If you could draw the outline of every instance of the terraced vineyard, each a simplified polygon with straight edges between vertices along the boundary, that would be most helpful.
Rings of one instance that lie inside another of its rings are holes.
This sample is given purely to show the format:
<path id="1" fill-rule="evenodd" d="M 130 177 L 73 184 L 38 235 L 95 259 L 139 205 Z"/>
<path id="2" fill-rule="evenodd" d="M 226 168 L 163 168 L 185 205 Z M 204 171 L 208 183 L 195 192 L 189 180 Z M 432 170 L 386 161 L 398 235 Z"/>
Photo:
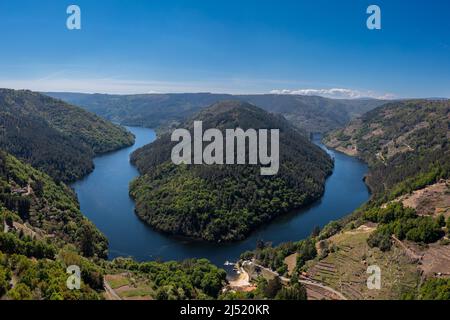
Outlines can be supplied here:
<path id="1" fill-rule="evenodd" d="M 389 253 L 383 253 L 377 248 L 370 248 L 367 244 L 367 238 L 375 229 L 364 227 L 353 231 L 349 231 L 336 235 L 329 239 L 329 247 L 331 252 L 323 259 L 319 261 L 314 260 L 309 263 L 308 276 L 313 280 L 328 286 L 340 292 L 348 299 L 383 299 L 396 298 L 416 288 L 418 280 L 417 264 L 405 255 L 404 251 L 400 248 L 394 247 Z M 381 290 L 369 290 L 366 283 L 368 275 L 366 271 L 369 265 L 378 265 L 382 271 L 382 283 Z"/>

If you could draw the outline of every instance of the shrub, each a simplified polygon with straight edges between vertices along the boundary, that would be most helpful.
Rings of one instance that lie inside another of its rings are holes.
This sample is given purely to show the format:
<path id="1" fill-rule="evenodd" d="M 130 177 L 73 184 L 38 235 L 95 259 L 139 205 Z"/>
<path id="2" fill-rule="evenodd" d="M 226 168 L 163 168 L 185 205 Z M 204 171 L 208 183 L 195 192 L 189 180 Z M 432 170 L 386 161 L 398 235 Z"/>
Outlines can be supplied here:
<path id="1" fill-rule="evenodd" d="M 379 229 L 371 234 L 368 239 L 367 241 L 368 245 L 372 248 L 374 247 L 378 247 L 382 252 L 388 251 L 391 249 L 392 245 L 391 237 L 389 233 L 382 229 Z"/>

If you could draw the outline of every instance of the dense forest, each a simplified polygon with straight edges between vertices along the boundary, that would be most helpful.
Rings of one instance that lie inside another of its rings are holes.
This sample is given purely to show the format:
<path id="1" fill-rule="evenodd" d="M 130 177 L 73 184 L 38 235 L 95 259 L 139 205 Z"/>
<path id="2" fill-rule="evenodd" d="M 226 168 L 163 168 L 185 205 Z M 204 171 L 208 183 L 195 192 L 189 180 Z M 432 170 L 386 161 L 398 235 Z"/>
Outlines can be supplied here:
<path id="1" fill-rule="evenodd" d="M 201 165 L 185 165 L 175 166 L 171 161 L 171 150 L 175 143 L 171 142 L 168 134 L 162 136 L 152 144 L 144 147 L 132 154 L 132 162 L 137 165 L 142 176 L 131 184 L 131 195 L 136 201 L 136 213 L 145 221 L 159 230 L 169 233 L 204 239 L 210 241 L 230 241 L 243 239 L 253 229 L 279 215 L 313 202 L 323 194 L 325 179 L 331 172 L 333 163 L 326 153 L 303 136 L 282 117 L 270 114 L 250 104 L 234 101 L 227 101 L 213 105 L 185 123 L 183 127 L 192 129 L 194 119 L 203 121 L 203 128 L 234 129 L 238 127 L 243 129 L 280 128 L 280 170 L 276 176 L 261 176 L 259 165 Z"/>
<path id="2" fill-rule="evenodd" d="M 0 119 L 1 123 L 0 156 L 0 299 L 13 300 L 95 300 L 108 298 L 105 288 L 105 278 L 109 275 L 126 274 L 141 280 L 150 299 L 216 299 L 225 283 L 226 273 L 205 260 L 191 260 L 180 262 L 158 262 L 138 263 L 130 259 L 105 260 L 108 255 L 108 242 L 104 235 L 81 213 L 75 193 L 62 181 L 71 181 L 89 172 L 92 168 L 92 156 L 131 144 L 134 138 L 123 129 L 78 108 L 42 95 L 26 91 L 0 90 Z M 67 286 L 67 266 L 78 265 L 81 271 L 81 290 L 70 290 Z"/>
<path id="3" fill-rule="evenodd" d="M 104 275 L 128 273 L 137 278 L 144 279 L 148 286 L 152 299 L 208 299 L 217 298 L 225 282 L 225 271 L 214 266 L 206 260 L 190 260 L 182 262 L 158 262 L 138 263 L 129 259 L 119 259 L 112 261 L 103 260 L 107 257 L 107 239 L 80 213 L 75 196 L 69 188 L 61 183 L 57 184 L 47 175 L 18 160 L 2 151 L 0 155 L 0 299 L 21 300 L 96 300 L 105 298 Z M 65 269 L 71 265 L 78 265 L 81 271 L 81 290 L 69 290 L 66 284 L 68 277 Z"/>
<path id="4" fill-rule="evenodd" d="M 186 118 L 191 117 L 201 110 L 217 102 L 227 100 L 238 100 L 256 105 L 271 113 L 278 113 L 282 115 L 298 128 L 308 132 L 324 132 L 344 126 L 351 119 L 385 103 L 381 100 L 369 99 L 355 99 L 351 100 L 339 99 L 331 99 L 315 96 L 285 95 L 270 94 L 262 95 L 237 95 L 204 93 L 170 94 L 115 95 L 67 93 L 46 93 L 51 96 L 83 107 L 107 119 L 127 125 L 142 126 L 153 128 L 176 126 L 183 122 Z"/>
<path id="5" fill-rule="evenodd" d="M 57 181 L 72 182 L 93 170 L 93 156 L 115 150 L 133 143 L 134 137 L 126 130 L 78 107 L 72 106 L 64 102 L 34 92 L 0 89 L 0 149 L 4 150 L 22 160 L 45 172 Z"/>
<path id="6" fill-rule="evenodd" d="M 110 285 L 119 285 L 126 277 L 138 282 L 133 290 L 152 299 L 307 299 L 306 288 L 297 280 L 305 276 L 338 290 L 353 298 L 356 291 L 361 289 L 359 274 L 365 275 L 365 263 L 373 261 L 389 269 L 389 277 L 382 284 L 390 293 L 381 292 L 379 298 L 414 299 L 450 299 L 450 283 L 448 279 L 418 272 L 423 263 L 410 258 L 402 261 L 397 241 L 424 252 L 445 250 L 450 242 L 450 217 L 442 215 L 424 215 L 398 201 L 399 197 L 449 178 L 450 103 L 445 100 L 415 100 L 390 103 L 374 110 L 353 121 L 346 127 L 330 133 L 325 140 L 329 146 L 354 154 L 368 162 L 370 170 L 367 181 L 373 192 L 372 200 L 346 218 L 330 223 L 322 229 L 316 228 L 307 239 L 272 247 L 271 243 L 258 242 L 256 250 L 242 253 L 242 260 L 253 260 L 291 279 L 291 285 L 283 286 L 278 278 L 269 280 L 259 277 L 255 283 L 256 289 L 250 292 L 221 291 L 226 282 L 226 272 L 203 259 L 178 262 L 139 262 L 123 258 L 107 262 L 107 240 L 95 226 L 81 214 L 75 193 L 61 181 L 71 181 L 91 171 L 93 156 L 132 143 L 133 137 L 121 128 L 61 101 L 27 91 L 0 90 L 0 299 L 102 299 L 106 298 L 105 279 L 112 278 Z M 280 173 L 273 177 L 260 176 L 259 166 L 175 166 L 169 161 L 173 144 L 166 134 L 152 144 L 136 151 L 132 157 L 142 176 L 131 184 L 131 194 L 136 200 L 137 215 L 161 231 L 215 241 L 241 240 L 254 228 L 278 215 L 313 201 L 322 195 L 325 179 L 332 169 L 332 162 L 324 152 L 310 143 L 302 133 L 281 116 L 270 114 L 248 103 L 227 101 L 202 110 L 195 116 L 184 122 L 170 114 L 166 120 L 191 129 L 194 120 L 202 120 L 205 128 L 280 128 Z M 70 265 L 81 266 L 81 290 L 69 290 L 66 285 L 67 276 L 66 269 Z M 295 270 L 289 271 L 286 259 L 295 255 Z M 335 271 L 341 276 L 350 271 L 349 281 L 341 277 L 337 283 Z M 190 115 L 192 106 L 188 106 L 183 116 Z M 332 128 L 334 124 L 326 124 L 323 128 Z"/>
<path id="7" fill-rule="evenodd" d="M 106 257 L 108 244 L 106 239 L 96 228 L 93 224 L 84 217 L 80 211 L 76 196 L 71 189 L 62 183 L 57 184 L 47 175 L 18 160 L 14 157 L 0 150 L 0 203 L 5 209 L 17 213 L 21 220 L 28 223 L 33 227 L 56 238 L 75 245 L 85 256 L 93 256 Z"/>
<path id="8" fill-rule="evenodd" d="M 104 278 L 109 274 L 129 274 L 145 283 L 151 299 L 166 300 L 197 299 L 217 299 L 221 289 L 226 283 L 226 273 L 206 260 L 197 260 L 193 259 L 179 262 L 153 262 L 139 263 L 129 259 L 120 258 L 110 261 L 99 259 L 85 258 L 76 248 L 46 234 L 34 235 L 25 234 L 22 230 L 11 229 L 6 233 L 0 230 L 0 299 L 15 300 L 100 300 L 106 298 L 104 287 Z M 68 275 L 66 271 L 67 267 L 73 265 L 79 266 L 81 271 L 81 288 L 77 290 L 70 290 L 67 286 Z M 20 226 L 22 222 L 19 217 L 4 209 L 0 209 L 0 222 Z M 26 228 L 31 232 L 35 228 Z"/>

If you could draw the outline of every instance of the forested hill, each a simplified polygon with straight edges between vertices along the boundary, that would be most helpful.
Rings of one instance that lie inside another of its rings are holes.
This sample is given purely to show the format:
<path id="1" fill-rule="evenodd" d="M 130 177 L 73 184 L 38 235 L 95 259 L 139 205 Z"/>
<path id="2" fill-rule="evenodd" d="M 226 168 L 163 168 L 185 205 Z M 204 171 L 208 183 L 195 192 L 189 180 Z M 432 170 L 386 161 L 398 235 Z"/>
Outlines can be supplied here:
<path id="1" fill-rule="evenodd" d="M 132 183 L 130 193 L 136 201 L 136 211 L 140 217 L 154 227 L 167 233 L 183 235 L 213 241 L 229 241 L 243 239 L 253 229 L 279 215 L 312 202 L 322 196 L 326 177 L 332 172 L 332 161 L 325 152 L 313 144 L 286 121 L 283 117 L 270 114 L 248 103 L 228 101 L 215 104 L 184 123 L 181 127 L 192 129 L 194 119 L 203 121 L 203 128 L 233 129 L 240 127 L 245 130 L 249 128 L 280 129 L 280 170 L 276 176 L 260 176 L 260 166 L 244 165 L 187 165 L 175 166 L 171 161 L 171 150 L 175 143 L 170 142 L 170 134 L 165 134 L 152 144 L 137 150 L 132 156 L 132 161 L 138 168 L 142 175 Z"/>
<path id="2" fill-rule="evenodd" d="M 382 300 L 403 299 L 450 300 L 450 210 L 450 148 L 450 100 L 414 100 L 390 103 L 369 112 L 343 129 L 330 133 L 325 139 L 326 144 L 348 154 L 360 157 L 370 164 L 367 181 L 374 193 L 369 201 L 350 215 L 337 221 L 332 221 L 321 230 L 317 229 L 306 239 L 273 247 L 269 244 L 259 243 L 255 251 L 242 253 L 241 258 L 269 268 L 292 280 L 300 277 L 333 289 L 348 299 L 359 300 L 371 299 Z M 381 290 L 370 290 L 367 285 L 368 266 L 377 265 L 383 275 Z M 236 293 L 232 298 L 244 299 L 249 295 Z M 316 299 L 329 298 L 321 292 Z"/>
<path id="3" fill-rule="evenodd" d="M 113 261 L 106 260 L 108 251 L 108 240 L 81 212 L 74 192 L 64 183 L 56 182 L 47 174 L 35 168 L 40 168 L 54 175 L 56 180 L 69 180 L 82 175 L 92 168 L 92 158 L 95 154 L 112 150 L 131 143 L 133 138 L 129 133 L 85 111 L 45 96 L 26 91 L 0 90 L 0 300 L 96 300 L 111 297 L 111 293 L 105 292 L 105 284 L 115 287 L 113 280 L 125 274 L 138 286 L 131 294 L 148 299 L 216 299 L 225 283 L 226 273 L 205 260 L 190 260 L 182 262 L 153 262 L 139 263 L 129 259 L 119 258 Z M 69 290 L 67 268 L 74 265 L 81 268 L 81 290 Z M 25 163 L 5 150 L 12 151 L 31 164 Z"/>
<path id="4" fill-rule="evenodd" d="M 295 126 L 309 132 L 326 132 L 343 126 L 355 117 L 383 104 L 383 100 L 367 99 L 355 99 L 351 100 L 339 99 L 331 99 L 315 96 L 287 95 L 272 94 L 262 95 L 239 95 L 200 93 L 170 94 L 115 95 L 97 94 L 63 93 L 46 93 L 49 95 L 80 106 L 105 118 L 126 125 L 144 126 L 154 128 L 165 126 L 178 125 L 186 118 L 192 116 L 201 110 L 217 102 L 225 100 L 237 100 L 247 102 L 258 106 L 269 112 L 281 114 Z"/>
<path id="5" fill-rule="evenodd" d="M 113 261 L 107 261 L 107 240 L 90 221 L 81 214 L 74 194 L 71 189 L 62 183 L 57 184 L 47 175 L 18 160 L 5 152 L 0 151 L 0 300 L 95 300 L 112 297 L 105 290 L 104 283 L 111 281 L 108 285 L 115 288 L 116 283 L 125 273 L 133 284 L 128 292 L 120 293 L 124 299 L 128 297 L 141 297 L 147 299 L 208 299 L 217 298 L 225 282 L 226 273 L 205 260 L 190 260 L 183 262 L 154 262 L 138 263 L 130 259 L 119 258 Z M 67 284 L 68 277 L 67 268 L 75 265 L 81 269 L 81 290 L 70 290 Z"/>
<path id="6" fill-rule="evenodd" d="M 107 240 L 80 212 L 76 196 L 70 188 L 63 184 L 57 184 L 47 175 L 18 160 L 4 151 L 0 151 L 0 212 L 3 208 L 17 214 L 19 221 L 26 223 L 43 233 L 65 242 L 74 244 L 83 254 L 90 257 L 92 256 L 107 257 Z M 0 239 L 0 250 L 7 244 L 5 239 Z M 40 238 L 39 234 L 33 233 L 32 238 Z M 1 230 L 5 226 L 1 225 Z"/>
<path id="7" fill-rule="evenodd" d="M 29 91 L 20 91 L 4 89 L 0 89 L 0 148 L 31 164 L 35 167 L 47 173 L 57 181 L 71 182 L 89 173 L 93 168 L 93 159 L 95 155 L 115 150 L 133 143 L 134 137 L 124 129 L 80 108 L 41 94 Z"/>
<path id="8" fill-rule="evenodd" d="M 450 150 L 449 146 L 450 134 L 450 100 L 411 100 L 400 102 L 390 103 L 369 112 L 351 123 L 345 128 L 331 133 L 325 140 L 328 146 L 353 155 L 359 156 L 370 164 L 370 173 L 366 181 L 375 193 L 384 193 L 390 189 L 396 195 L 411 191 L 435 181 L 440 178 L 448 177 L 450 168 Z"/>

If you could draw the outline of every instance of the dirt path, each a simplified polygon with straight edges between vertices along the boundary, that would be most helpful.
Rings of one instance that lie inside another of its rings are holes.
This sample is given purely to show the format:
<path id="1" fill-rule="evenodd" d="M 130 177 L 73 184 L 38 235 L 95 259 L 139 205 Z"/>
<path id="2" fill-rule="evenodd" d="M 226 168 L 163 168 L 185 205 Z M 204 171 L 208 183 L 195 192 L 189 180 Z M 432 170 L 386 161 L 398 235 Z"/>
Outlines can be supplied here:
<path id="1" fill-rule="evenodd" d="M 299 280 L 300 283 L 306 286 L 310 286 L 322 289 L 330 293 L 332 298 L 333 296 L 335 297 L 339 300 L 347 300 L 347 299 L 343 294 L 332 288 L 312 280 L 308 279 L 309 280 Z"/>
<path id="2" fill-rule="evenodd" d="M 347 300 L 347 299 L 343 294 L 332 288 L 316 281 L 311 281 L 313 280 L 303 277 L 299 281 L 299 283 L 304 284 L 302 285 L 309 286 L 319 288 L 326 291 L 330 294 L 331 297 L 335 297 L 338 299 L 343 300 Z M 252 262 L 256 267 L 266 270 L 266 271 L 271 273 L 276 276 L 278 276 L 283 283 L 289 283 L 290 279 L 287 278 L 279 275 L 277 272 L 263 266 L 256 264 Z"/>
<path id="3" fill-rule="evenodd" d="M 4 231 L 2 232 L 7 233 L 9 232 L 9 227 L 5 221 L 4 223 Z"/>
<path id="4" fill-rule="evenodd" d="M 414 260 L 418 261 L 422 260 L 423 256 L 418 254 L 408 247 L 394 235 L 392 235 L 392 238 L 396 243 L 398 245 L 404 250 L 408 257 L 409 257 Z"/>
<path id="5" fill-rule="evenodd" d="M 107 281 L 104 280 L 103 283 L 105 291 L 105 296 L 106 300 L 122 300 L 119 295 L 115 292 L 107 282 Z"/>
<path id="6" fill-rule="evenodd" d="M 241 267 L 239 270 L 239 277 L 235 280 L 230 281 L 229 283 L 230 287 L 235 288 L 247 287 L 251 285 L 250 282 L 250 278 L 248 273 Z"/>
<path id="7" fill-rule="evenodd" d="M 32 189 L 30 184 L 27 185 L 27 190 L 25 194 L 23 195 L 27 196 L 31 194 L 33 190 Z"/>

